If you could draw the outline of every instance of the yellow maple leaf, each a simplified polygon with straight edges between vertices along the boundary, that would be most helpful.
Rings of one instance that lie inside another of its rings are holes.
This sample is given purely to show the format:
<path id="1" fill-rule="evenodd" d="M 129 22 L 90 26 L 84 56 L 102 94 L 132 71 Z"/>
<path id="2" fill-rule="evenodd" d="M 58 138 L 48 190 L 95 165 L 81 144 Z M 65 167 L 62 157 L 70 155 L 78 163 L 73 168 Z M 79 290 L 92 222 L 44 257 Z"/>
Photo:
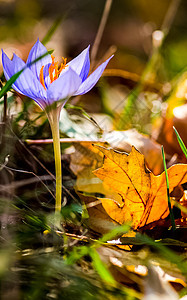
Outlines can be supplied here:
<path id="1" fill-rule="evenodd" d="M 163 219 L 168 216 L 169 212 L 168 206 L 167 189 L 166 185 L 165 172 L 161 173 L 160 175 L 156 176 L 146 168 L 144 156 L 133 146 L 130 154 L 119 152 L 112 149 L 107 149 L 101 146 L 94 145 L 106 156 L 102 167 L 94 171 L 94 174 L 101 179 L 102 179 L 105 184 L 120 195 L 121 199 L 121 203 L 120 203 L 114 199 L 100 198 L 103 206 L 108 215 L 119 224 L 123 224 L 127 221 L 131 221 L 134 229 L 136 229 L 158 220 Z M 178 164 L 168 168 L 169 186 L 170 193 L 174 187 L 187 181 L 187 164 Z"/>

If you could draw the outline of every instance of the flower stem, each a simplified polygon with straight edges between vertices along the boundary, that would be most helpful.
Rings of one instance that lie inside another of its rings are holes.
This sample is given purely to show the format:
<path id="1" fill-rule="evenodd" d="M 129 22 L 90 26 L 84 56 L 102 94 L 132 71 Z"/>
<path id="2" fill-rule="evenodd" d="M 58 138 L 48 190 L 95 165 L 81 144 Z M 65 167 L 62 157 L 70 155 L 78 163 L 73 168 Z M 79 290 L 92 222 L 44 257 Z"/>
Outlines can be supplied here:
<path id="1" fill-rule="evenodd" d="M 59 128 L 59 119 L 60 111 L 59 107 L 52 110 L 48 113 L 48 116 L 51 128 L 53 140 L 54 155 L 55 161 L 56 182 L 56 196 L 55 209 L 55 213 L 61 211 L 61 206 L 62 186 L 62 176 L 61 157 L 60 141 Z"/>

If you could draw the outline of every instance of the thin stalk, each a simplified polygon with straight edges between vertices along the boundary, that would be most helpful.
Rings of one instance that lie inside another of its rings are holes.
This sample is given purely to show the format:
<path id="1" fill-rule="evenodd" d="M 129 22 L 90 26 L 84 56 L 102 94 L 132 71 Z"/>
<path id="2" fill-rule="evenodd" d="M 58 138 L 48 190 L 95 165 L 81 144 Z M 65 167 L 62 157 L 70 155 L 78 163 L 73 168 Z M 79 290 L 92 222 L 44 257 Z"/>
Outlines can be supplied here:
<path id="1" fill-rule="evenodd" d="M 103 34 L 105 27 L 110 11 L 112 3 L 112 0 L 106 0 L 104 9 L 102 17 L 100 23 L 95 39 L 92 49 L 91 54 L 91 59 L 92 65 L 91 64 L 91 69 L 92 71 L 95 63 L 95 61 L 99 47 Z"/>
<path id="2" fill-rule="evenodd" d="M 173 211 L 171 205 L 169 189 L 169 180 L 167 170 L 165 158 L 164 149 L 162 145 L 162 153 L 163 161 L 165 172 L 166 179 L 167 189 L 168 206 L 169 207 L 170 215 L 171 223 L 173 231 L 177 229 L 176 228 L 174 216 Z"/>
<path id="3" fill-rule="evenodd" d="M 170 1 L 168 9 L 165 16 L 162 24 L 161 29 L 165 34 L 168 34 L 169 31 L 176 15 L 177 13 L 178 8 L 181 2 L 181 0 L 174 0 Z"/>
<path id="4" fill-rule="evenodd" d="M 61 211 L 61 207 L 62 187 L 62 176 L 61 157 L 60 139 L 59 130 L 59 116 L 61 107 L 60 109 L 59 107 L 52 110 L 48 113 L 48 116 L 51 128 L 53 140 L 54 156 L 55 162 L 56 182 L 56 196 L 55 209 L 55 213 Z"/>

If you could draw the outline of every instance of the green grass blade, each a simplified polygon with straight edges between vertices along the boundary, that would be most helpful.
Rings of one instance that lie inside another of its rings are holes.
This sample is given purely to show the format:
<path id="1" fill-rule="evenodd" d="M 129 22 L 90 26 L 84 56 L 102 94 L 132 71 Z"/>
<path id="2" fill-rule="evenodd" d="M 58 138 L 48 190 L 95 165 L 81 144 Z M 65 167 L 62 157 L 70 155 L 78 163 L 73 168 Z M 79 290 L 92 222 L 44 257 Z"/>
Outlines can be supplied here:
<path id="1" fill-rule="evenodd" d="M 102 261 L 99 255 L 95 249 L 90 247 L 89 252 L 90 257 L 92 258 L 92 262 L 95 270 L 97 271 L 99 275 L 102 279 L 104 281 L 110 284 L 115 286 L 116 285 L 116 281 L 115 280 L 111 274 L 108 270 L 104 263 Z"/>
<path id="2" fill-rule="evenodd" d="M 12 85 L 17 79 L 23 71 L 25 68 L 21 70 L 13 75 L 7 82 L 0 91 L 0 99 L 9 91 Z"/>
<path id="3" fill-rule="evenodd" d="M 169 180 L 167 170 L 165 158 L 164 149 L 162 145 L 162 154 L 164 167 L 166 179 L 167 189 L 167 191 L 168 205 L 170 213 L 170 217 L 172 226 L 172 229 L 175 230 L 176 228 L 175 221 L 172 208 L 171 205 L 170 197 L 169 192 Z"/>
<path id="4" fill-rule="evenodd" d="M 103 236 L 103 237 L 98 240 L 101 243 L 106 243 L 106 242 L 115 238 L 120 235 L 127 233 L 131 228 L 132 227 L 128 224 L 123 224 L 125 225 L 118 226 L 111 231 L 109 232 L 104 235 Z"/>
<path id="5" fill-rule="evenodd" d="M 173 127 L 173 128 L 176 134 L 177 138 L 177 139 L 182 150 L 186 158 L 187 158 L 187 149 L 178 132 L 174 126 Z"/>

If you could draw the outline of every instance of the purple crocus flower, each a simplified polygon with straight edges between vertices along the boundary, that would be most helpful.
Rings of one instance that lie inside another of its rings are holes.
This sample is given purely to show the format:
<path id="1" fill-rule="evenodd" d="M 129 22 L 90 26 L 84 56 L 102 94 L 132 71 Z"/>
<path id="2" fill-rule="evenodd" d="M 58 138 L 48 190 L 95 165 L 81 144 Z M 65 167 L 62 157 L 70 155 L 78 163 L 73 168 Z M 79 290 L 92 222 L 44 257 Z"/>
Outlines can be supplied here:
<path id="1" fill-rule="evenodd" d="M 45 54 L 47 50 L 43 44 L 38 40 L 32 48 L 30 52 L 26 63 L 20 58 L 15 53 L 11 61 L 2 49 L 2 59 L 4 74 L 7 80 L 20 70 L 24 68 L 24 70 L 12 86 L 16 91 L 31 98 L 43 109 L 50 105 L 54 102 L 60 100 L 64 100 L 64 105 L 70 96 L 81 95 L 86 93 L 93 88 L 101 76 L 108 63 L 112 56 L 98 67 L 92 74 L 88 76 L 90 67 L 89 52 L 89 46 L 84 50 L 75 58 L 66 64 L 66 59 L 64 57 L 60 67 L 58 67 L 58 63 L 54 61 L 54 57 L 48 54 L 35 63 L 30 63 Z"/>

